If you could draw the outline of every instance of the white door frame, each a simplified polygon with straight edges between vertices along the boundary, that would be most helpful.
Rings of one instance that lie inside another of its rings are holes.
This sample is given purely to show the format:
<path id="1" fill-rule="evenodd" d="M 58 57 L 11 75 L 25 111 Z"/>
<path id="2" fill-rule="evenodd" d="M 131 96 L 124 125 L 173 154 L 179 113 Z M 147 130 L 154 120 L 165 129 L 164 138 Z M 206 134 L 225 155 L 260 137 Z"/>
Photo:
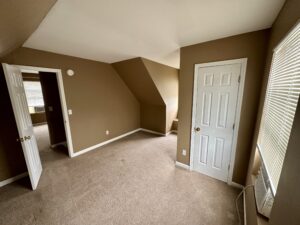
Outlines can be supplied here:
<path id="1" fill-rule="evenodd" d="M 32 71 L 39 72 L 48 72 L 55 73 L 57 79 L 59 92 L 64 122 L 65 131 L 66 135 L 68 151 L 69 157 L 73 157 L 74 153 L 73 149 L 73 145 L 69 120 L 68 111 L 65 95 L 63 81 L 62 73 L 61 69 L 46 68 L 40 67 L 27 66 L 17 65 L 11 65 L 18 67 L 21 71 L 22 72 L 28 72 Z"/>
<path id="2" fill-rule="evenodd" d="M 194 142 L 194 131 L 196 112 L 197 82 L 198 74 L 197 72 L 199 68 L 218 66 L 234 64 L 241 64 L 241 77 L 238 92 L 238 96 L 236 109 L 235 122 L 235 128 L 233 132 L 233 136 L 232 147 L 230 155 L 230 165 L 227 183 L 233 186 L 234 182 L 232 180 L 234 166 L 235 160 L 237 143 L 239 127 L 243 96 L 244 91 L 244 87 L 246 72 L 247 62 L 247 58 L 242 58 L 240 59 L 228 60 L 224 61 L 220 61 L 207 63 L 195 64 L 194 73 L 194 81 L 193 94 L 192 117 L 191 131 L 190 152 L 190 170 L 193 170 Z"/>

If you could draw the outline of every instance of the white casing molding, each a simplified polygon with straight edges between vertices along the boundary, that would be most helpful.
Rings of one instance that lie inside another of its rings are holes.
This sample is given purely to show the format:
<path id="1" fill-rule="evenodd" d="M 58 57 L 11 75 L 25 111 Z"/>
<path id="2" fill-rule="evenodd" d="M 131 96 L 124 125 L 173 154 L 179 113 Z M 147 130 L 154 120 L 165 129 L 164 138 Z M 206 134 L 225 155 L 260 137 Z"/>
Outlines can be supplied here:
<path id="1" fill-rule="evenodd" d="M 68 152 L 69 153 L 69 157 L 72 157 L 74 152 L 73 149 L 73 145 L 71 131 L 70 124 L 69 120 L 68 109 L 66 101 L 64 86 L 63 81 L 63 77 L 61 69 L 46 68 L 40 67 L 27 66 L 17 65 L 12 65 L 21 69 L 21 71 L 26 71 L 45 72 L 50 72 L 55 74 L 57 79 L 59 92 L 61 107 L 62 105 L 62 111 L 64 122 L 65 131 L 66 135 Z"/>
<path id="2" fill-rule="evenodd" d="M 227 180 L 227 183 L 230 185 L 232 182 L 234 165 L 236 153 L 238 135 L 240 120 L 240 116 L 241 112 L 245 81 L 247 64 L 247 58 L 240 58 L 242 59 L 237 59 L 221 61 L 213 62 L 206 63 L 196 64 L 194 70 L 194 89 L 192 90 L 196 90 L 196 69 L 200 67 L 205 67 L 225 65 L 233 64 L 237 64 L 237 63 L 241 64 L 241 76 L 239 89 L 236 109 L 235 126 L 233 137 L 232 147 L 231 152 L 229 172 Z M 193 91 L 193 95 L 192 118 L 191 135 L 190 144 L 190 169 L 193 170 L 194 145 L 194 141 L 193 128 L 195 123 L 196 109 L 196 91 Z"/>

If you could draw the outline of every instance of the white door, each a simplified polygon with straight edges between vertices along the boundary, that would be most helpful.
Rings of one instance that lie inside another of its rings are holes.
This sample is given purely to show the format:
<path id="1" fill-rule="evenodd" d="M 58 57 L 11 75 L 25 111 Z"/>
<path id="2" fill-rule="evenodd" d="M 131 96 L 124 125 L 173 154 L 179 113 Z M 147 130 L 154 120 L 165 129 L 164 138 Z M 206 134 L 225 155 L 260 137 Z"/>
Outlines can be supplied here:
<path id="1" fill-rule="evenodd" d="M 27 103 L 25 92 L 23 85 L 22 73 L 17 67 L 10 65 L 6 64 L 2 64 L 3 66 L 6 81 L 8 88 L 11 101 L 18 130 L 19 135 L 19 139 L 18 139 L 21 143 L 27 166 L 32 188 L 34 190 L 36 189 L 42 172 L 42 168 L 38 149 L 35 137 L 33 131 L 33 127 Z"/>
<path id="2" fill-rule="evenodd" d="M 197 68 L 195 71 L 196 80 L 195 91 L 194 117 L 193 146 L 193 169 L 199 172 L 220 180 L 227 182 L 228 177 L 232 146 L 237 103 L 240 77 L 241 71 L 241 64 L 230 64 L 232 65 L 227 65 L 204 67 Z"/>

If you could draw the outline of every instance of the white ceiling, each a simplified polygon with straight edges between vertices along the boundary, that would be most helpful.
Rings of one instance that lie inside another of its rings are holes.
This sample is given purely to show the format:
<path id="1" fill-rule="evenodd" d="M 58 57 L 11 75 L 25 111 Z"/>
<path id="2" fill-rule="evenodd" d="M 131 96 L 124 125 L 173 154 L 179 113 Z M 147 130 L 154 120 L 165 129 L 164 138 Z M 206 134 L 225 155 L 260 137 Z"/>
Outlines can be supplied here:
<path id="1" fill-rule="evenodd" d="M 239 34 L 271 27 L 285 0 L 58 0 L 36 31 L 31 35 L 23 46 L 27 47 L 89 59 L 111 63 L 135 57 L 143 57 L 179 68 L 179 51 L 180 47 Z"/>

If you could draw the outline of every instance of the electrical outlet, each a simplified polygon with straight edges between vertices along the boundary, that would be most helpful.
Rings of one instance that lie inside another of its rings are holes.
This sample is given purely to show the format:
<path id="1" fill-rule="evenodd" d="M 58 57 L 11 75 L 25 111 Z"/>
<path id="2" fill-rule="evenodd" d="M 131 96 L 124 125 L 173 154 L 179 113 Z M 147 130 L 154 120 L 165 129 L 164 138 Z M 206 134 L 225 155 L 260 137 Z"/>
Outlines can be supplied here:
<path id="1" fill-rule="evenodd" d="M 72 115 L 72 109 L 68 109 L 68 114 L 71 115 Z"/>
<path id="2" fill-rule="evenodd" d="M 106 130 L 106 135 L 109 135 L 109 130 Z"/>
<path id="3" fill-rule="evenodd" d="M 186 156 L 186 150 L 184 148 L 182 151 L 182 155 L 185 156 Z"/>

